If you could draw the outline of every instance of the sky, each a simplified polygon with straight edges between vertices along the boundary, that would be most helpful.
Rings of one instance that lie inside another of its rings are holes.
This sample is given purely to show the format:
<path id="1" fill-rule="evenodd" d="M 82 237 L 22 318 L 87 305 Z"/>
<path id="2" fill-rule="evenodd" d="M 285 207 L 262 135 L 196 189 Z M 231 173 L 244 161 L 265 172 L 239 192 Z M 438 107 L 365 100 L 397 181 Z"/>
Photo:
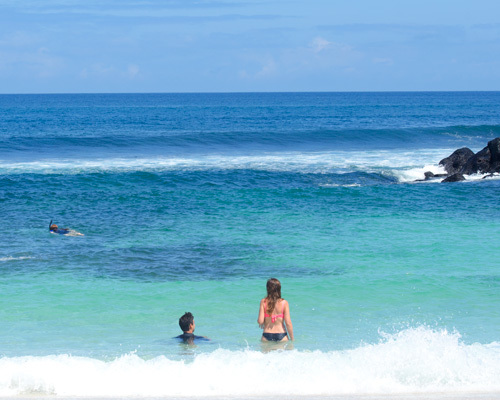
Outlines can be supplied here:
<path id="1" fill-rule="evenodd" d="M 449 91 L 500 90 L 500 0 L 176 0 L 0 0 L 0 93 L 89 93 L 182 92 L 284 92 L 307 91 Z"/>

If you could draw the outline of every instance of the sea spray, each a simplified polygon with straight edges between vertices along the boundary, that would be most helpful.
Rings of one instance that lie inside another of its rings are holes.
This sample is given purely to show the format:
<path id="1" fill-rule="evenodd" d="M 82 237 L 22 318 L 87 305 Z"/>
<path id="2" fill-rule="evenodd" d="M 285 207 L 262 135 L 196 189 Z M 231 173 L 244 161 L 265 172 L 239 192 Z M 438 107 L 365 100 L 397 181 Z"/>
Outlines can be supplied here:
<path id="1" fill-rule="evenodd" d="M 450 149 L 426 150 L 411 152 L 365 151 L 361 153 L 340 151 L 308 152 L 268 152 L 250 155 L 218 155 L 177 157 L 156 156 L 147 158 L 129 157 L 116 157 L 92 159 L 75 158 L 69 159 L 47 159 L 25 162 L 12 162 L 0 160 L 0 172 L 7 174 L 65 174 L 122 173 L 147 172 L 156 174 L 190 172 L 253 171 L 298 174 L 315 174 L 319 175 L 330 174 L 342 175 L 351 174 L 376 174 L 403 182 L 412 181 L 424 177 L 425 170 L 440 173 L 445 171 L 436 164 L 442 155 L 448 153 Z"/>
<path id="2" fill-rule="evenodd" d="M 364 344 L 352 349 L 326 352 L 318 351 L 282 350 L 266 352 L 251 350 L 232 351 L 221 349 L 175 361 L 161 356 L 146 360 L 135 354 L 128 354 L 111 361 L 65 355 L 38 357 L 0 358 L 0 396 L 39 394 L 70 396 L 160 396 L 164 397 L 187 396 L 288 396 L 294 395 L 313 396 L 412 393 L 496 392 L 500 390 L 500 343 L 465 345 L 458 334 L 426 327 L 418 327 L 401 331 L 395 334 L 384 334 L 379 344 Z"/>

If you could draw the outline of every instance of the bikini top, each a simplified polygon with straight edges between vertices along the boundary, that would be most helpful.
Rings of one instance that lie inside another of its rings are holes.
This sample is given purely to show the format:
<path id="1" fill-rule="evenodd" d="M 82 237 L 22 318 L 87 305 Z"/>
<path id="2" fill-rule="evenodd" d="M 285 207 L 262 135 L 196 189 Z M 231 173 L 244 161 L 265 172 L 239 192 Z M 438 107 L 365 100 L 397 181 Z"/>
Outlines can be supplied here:
<path id="1" fill-rule="evenodd" d="M 267 309 L 267 301 L 264 301 L 265 317 L 271 317 L 272 324 L 273 323 L 275 322 L 277 318 L 284 318 L 284 308 L 283 299 L 282 301 L 283 307 L 282 312 L 283 313 L 279 314 L 270 315 L 266 313 Z"/>

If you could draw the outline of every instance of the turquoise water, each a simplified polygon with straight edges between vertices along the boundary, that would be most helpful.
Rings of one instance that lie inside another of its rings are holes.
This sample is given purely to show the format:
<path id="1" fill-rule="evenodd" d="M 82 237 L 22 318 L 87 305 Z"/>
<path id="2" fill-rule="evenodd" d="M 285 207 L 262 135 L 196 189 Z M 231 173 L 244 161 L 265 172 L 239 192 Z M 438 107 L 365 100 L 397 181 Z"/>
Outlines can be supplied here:
<path id="1" fill-rule="evenodd" d="M 500 225 L 499 176 L 484 180 L 477 176 L 459 184 L 415 183 L 428 170 L 439 172 L 438 161 L 464 145 L 477 152 L 499 134 L 500 92 L 483 93 L 355 93 L 132 95 L 48 95 L 0 96 L 0 221 L 4 228 L 0 235 L 0 395 L 147 396 L 212 395 L 216 396 L 384 394 L 392 393 L 500 391 L 500 279 L 498 261 Z M 296 341 L 292 345 L 276 351 L 262 346 L 257 322 L 258 305 L 269 276 L 281 279 L 283 297 L 289 300 Z M 195 314 L 197 333 L 213 340 L 188 348 L 171 338 L 180 333 L 177 320 L 186 310 Z M 86 234 L 82 238 L 53 235 L 47 231 L 50 220 Z M 276 370 L 282 371 L 283 386 L 275 386 Z M 200 382 L 196 387 L 189 385 L 187 376 Z"/>

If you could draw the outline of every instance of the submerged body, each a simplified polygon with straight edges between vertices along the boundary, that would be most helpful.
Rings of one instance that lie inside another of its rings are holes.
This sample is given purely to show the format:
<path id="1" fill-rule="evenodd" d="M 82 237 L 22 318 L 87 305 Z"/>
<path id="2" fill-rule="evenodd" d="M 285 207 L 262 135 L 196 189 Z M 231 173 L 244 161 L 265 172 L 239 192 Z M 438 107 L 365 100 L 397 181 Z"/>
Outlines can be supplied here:
<path id="1" fill-rule="evenodd" d="M 209 341 L 210 339 L 206 338 L 208 337 L 195 335 L 192 333 L 188 333 L 186 332 L 174 338 L 181 340 L 182 342 L 192 344 L 195 340 L 198 341 Z"/>

